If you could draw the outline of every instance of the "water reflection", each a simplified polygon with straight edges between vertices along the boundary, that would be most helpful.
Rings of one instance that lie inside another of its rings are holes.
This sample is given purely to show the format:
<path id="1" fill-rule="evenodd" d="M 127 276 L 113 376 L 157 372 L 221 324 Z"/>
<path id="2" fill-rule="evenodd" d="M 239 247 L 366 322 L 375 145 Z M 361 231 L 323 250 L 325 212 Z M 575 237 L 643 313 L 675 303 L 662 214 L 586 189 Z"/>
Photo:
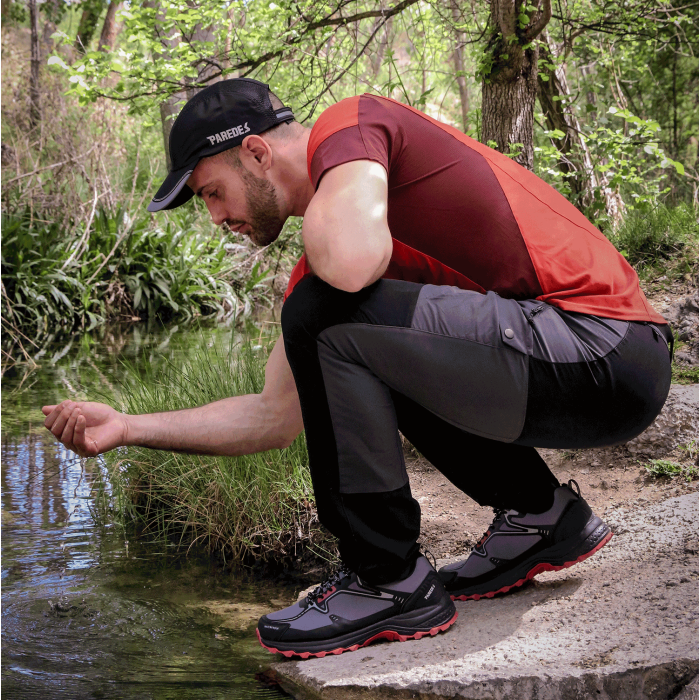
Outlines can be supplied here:
<path id="1" fill-rule="evenodd" d="M 107 396 L 113 396 L 123 378 L 121 362 L 126 358 L 137 365 L 176 360 L 195 342 L 230 343 L 231 330 L 172 331 L 150 334 L 132 328 L 128 333 L 108 332 L 100 339 L 84 337 L 43 351 L 41 369 L 27 376 L 17 367 L 3 376 L 2 458 L 2 698 L 227 698 L 284 698 L 284 693 L 256 682 L 255 673 L 272 658 L 258 646 L 252 631 L 259 614 L 289 602 L 294 592 L 268 583 L 261 587 L 239 575 L 223 574 L 211 561 L 176 556 L 131 540 L 115 526 L 95 527 L 90 512 L 93 502 L 92 484 L 102 465 L 99 460 L 79 460 L 46 433 L 38 406 L 65 398 L 93 398 L 96 386 Z M 242 602 L 237 613 L 231 613 L 232 602 Z"/>

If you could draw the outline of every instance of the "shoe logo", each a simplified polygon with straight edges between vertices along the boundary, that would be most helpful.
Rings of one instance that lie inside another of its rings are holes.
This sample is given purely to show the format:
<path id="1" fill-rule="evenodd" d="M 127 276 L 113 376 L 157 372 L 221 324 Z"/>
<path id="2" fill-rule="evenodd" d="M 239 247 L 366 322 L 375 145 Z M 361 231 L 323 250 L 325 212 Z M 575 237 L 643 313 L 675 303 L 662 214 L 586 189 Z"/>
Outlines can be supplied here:
<path id="1" fill-rule="evenodd" d="M 424 599 L 428 599 L 434 590 L 435 588 L 435 584 L 432 584 L 426 595 L 425 594 Z"/>
<path id="2" fill-rule="evenodd" d="M 281 629 L 277 626 L 265 624 L 263 625 L 266 629 L 279 630 L 277 629 Z"/>

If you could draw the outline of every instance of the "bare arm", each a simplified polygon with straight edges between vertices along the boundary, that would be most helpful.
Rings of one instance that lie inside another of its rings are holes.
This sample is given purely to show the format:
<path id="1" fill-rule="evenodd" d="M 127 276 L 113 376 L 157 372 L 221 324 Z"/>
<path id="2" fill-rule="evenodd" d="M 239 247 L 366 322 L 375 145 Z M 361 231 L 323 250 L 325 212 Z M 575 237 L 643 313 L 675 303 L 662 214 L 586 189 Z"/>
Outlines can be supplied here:
<path id="1" fill-rule="evenodd" d="M 47 417 L 45 425 L 65 446 L 83 456 L 94 456 L 120 446 L 132 445 L 197 454 L 228 455 L 240 455 L 288 446 L 303 428 L 300 406 L 295 384 L 285 353 L 282 336 L 276 343 L 268 359 L 265 374 L 265 386 L 262 393 L 228 398 L 199 407 L 157 414 L 129 415 L 122 414 L 107 406 L 99 403 L 66 401 L 56 406 L 46 406 L 41 409 Z"/>
<path id="2" fill-rule="evenodd" d="M 342 164 L 326 172 L 305 213 L 302 233 L 308 261 L 315 274 L 336 288 L 351 292 L 359 291 L 381 277 L 390 261 L 393 245 L 387 221 L 387 206 L 388 184 L 387 173 L 379 163 L 361 160 Z"/>

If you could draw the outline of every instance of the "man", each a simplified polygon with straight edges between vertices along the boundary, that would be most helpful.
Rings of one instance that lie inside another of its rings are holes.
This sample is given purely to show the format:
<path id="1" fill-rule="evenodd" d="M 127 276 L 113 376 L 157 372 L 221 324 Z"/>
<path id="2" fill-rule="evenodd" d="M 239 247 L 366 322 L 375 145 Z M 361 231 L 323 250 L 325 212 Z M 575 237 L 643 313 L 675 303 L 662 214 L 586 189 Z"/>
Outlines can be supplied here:
<path id="1" fill-rule="evenodd" d="M 375 639 L 419 638 L 448 628 L 457 617 L 452 599 L 477 599 L 513 589 L 540 572 L 579 563 L 606 544 L 612 532 L 589 508 L 574 482 L 560 486 L 534 447 L 581 448 L 626 442 L 649 425 L 661 409 L 670 387 L 669 333 L 664 321 L 645 300 L 635 273 L 601 233 L 551 187 L 504 156 L 403 104 L 370 95 L 347 99 L 323 112 L 311 131 L 294 122 L 292 112 L 255 80 L 239 79 L 215 83 L 186 103 L 169 137 L 173 168 L 148 208 L 152 211 L 177 207 L 196 194 L 204 200 L 213 219 L 265 246 L 277 237 L 287 216 L 303 216 L 304 256 L 293 272 L 282 314 L 283 336 L 269 355 L 264 392 L 165 414 L 126 417 L 101 404 L 67 402 L 43 408 L 49 430 L 78 454 L 94 455 L 124 444 L 211 454 L 240 454 L 287 446 L 304 426 L 320 522 L 338 537 L 343 567 L 300 603 L 261 618 L 257 634 L 266 649 L 304 658 L 355 649 Z M 411 494 L 402 454 L 399 430 L 456 486 L 496 512 L 493 524 L 466 560 L 435 572 L 417 548 L 421 512 Z"/>

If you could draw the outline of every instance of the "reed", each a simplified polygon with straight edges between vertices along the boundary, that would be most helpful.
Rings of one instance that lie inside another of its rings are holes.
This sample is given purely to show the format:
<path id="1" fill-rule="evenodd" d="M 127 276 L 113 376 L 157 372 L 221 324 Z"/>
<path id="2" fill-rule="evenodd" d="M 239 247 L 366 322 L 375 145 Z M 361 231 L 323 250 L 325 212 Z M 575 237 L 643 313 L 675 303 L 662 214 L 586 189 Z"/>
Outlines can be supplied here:
<path id="1" fill-rule="evenodd" d="M 302 434 L 286 449 L 236 457 L 191 456 L 129 447 L 106 455 L 106 471 L 110 484 L 98 484 L 102 506 L 99 516 L 116 522 L 178 548 L 203 547 L 231 563 L 261 562 L 276 567 L 291 568 L 306 558 L 332 559 L 334 555 L 334 546 L 328 534 L 321 528 L 316 515 L 305 441 Z M 256 344 L 249 342 L 234 347 L 202 346 L 195 349 L 181 365 L 170 364 L 138 374 L 134 368 L 127 368 L 131 376 L 122 393 L 123 409 L 130 413 L 150 413 L 199 405 L 230 396 L 261 392 L 264 381 L 264 365 L 274 339 L 269 336 Z"/>

